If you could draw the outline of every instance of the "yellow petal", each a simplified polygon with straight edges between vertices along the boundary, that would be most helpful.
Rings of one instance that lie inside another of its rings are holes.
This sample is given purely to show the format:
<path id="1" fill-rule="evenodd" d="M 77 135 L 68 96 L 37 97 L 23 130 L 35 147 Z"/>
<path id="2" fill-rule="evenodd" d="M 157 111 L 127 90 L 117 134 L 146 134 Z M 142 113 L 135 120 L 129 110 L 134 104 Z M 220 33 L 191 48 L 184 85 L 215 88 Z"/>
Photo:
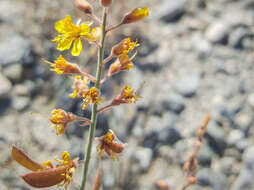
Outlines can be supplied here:
<path id="1" fill-rule="evenodd" d="M 76 38 L 78 39 L 75 39 L 72 50 L 72 55 L 75 56 L 79 56 L 82 50 L 82 43 L 80 38 Z"/>
<path id="2" fill-rule="evenodd" d="M 70 48 L 72 44 L 73 38 L 67 38 L 63 39 L 60 41 L 59 40 L 57 48 L 59 51 L 63 51 L 69 49 L 70 49 Z"/>
<path id="3" fill-rule="evenodd" d="M 63 19 L 59 21 L 55 24 L 55 29 L 60 33 L 66 33 L 71 32 L 77 27 L 72 23 L 70 15 L 65 15 L 67 16 Z"/>
<path id="4" fill-rule="evenodd" d="M 81 29 L 80 34 L 81 35 L 87 35 L 90 31 L 90 26 L 86 24 L 82 24 L 80 27 L 80 31 Z"/>

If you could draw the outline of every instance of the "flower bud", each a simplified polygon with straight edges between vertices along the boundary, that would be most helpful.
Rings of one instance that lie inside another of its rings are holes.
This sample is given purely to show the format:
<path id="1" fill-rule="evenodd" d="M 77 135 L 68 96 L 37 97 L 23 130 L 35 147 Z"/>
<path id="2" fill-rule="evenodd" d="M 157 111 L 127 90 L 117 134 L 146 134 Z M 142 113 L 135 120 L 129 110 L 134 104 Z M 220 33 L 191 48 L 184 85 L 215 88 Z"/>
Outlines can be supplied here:
<path id="1" fill-rule="evenodd" d="M 105 7 L 110 6 L 112 2 L 112 0 L 101 0 L 101 4 Z"/>
<path id="2" fill-rule="evenodd" d="M 85 0 L 75 0 L 75 4 L 77 8 L 78 8 L 82 11 L 87 14 L 92 14 L 92 6 Z"/>
<path id="3" fill-rule="evenodd" d="M 149 12 L 148 8 L 144 7 L 145 8 L 137 8 L 130 12 L 125 15 L 123 19 L 122 24 L 129 24 L 135 22 L 136 22 L 143 19 L 148 16 Z"/>

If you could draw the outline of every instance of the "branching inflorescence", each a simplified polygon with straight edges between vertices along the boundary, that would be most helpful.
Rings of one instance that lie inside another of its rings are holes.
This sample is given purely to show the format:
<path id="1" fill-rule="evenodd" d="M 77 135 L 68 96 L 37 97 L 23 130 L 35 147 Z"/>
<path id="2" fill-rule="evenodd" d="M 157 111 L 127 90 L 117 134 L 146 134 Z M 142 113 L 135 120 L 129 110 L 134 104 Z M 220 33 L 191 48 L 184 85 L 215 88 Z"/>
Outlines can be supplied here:
<path id="1" fill-rule="evenodd" d="M 86 181 L 91 154 L 92 145 L 94 139 L 98 140 L 97 150 L 99 159 L 102 157 L 104 152 L 114 160 L 119 160 L 118 154 L 122 152 L 124 148 L 124 144 L 119 141 L 113 131 L 111 130 L 102 137 L 94 138 L 94 133 L 96 126 L 97 114 L 109 108 L 123 104 L 135 103 L 140 97 L 130 86 L 126 85 L 122 90 L 120 94 L 114 98 L 111 103 L 98 109 L 98 105 L 103 102 L 100 91 L 100 86 L 113 75 L 122 71 L 126 71 L 130 69 L 134 66 L 132 61 L 138 52 L 134 52 L 130 58 L 128 54 L 139 45 L 137 40 L 132 41 L 130 37 L 124 39 L 116 45 L 112 47 L 111 53 L 108 58 L 104 58 L 104 44 L 107 33 L 120 27 L 120 26 L 136 22 L 147 17 L 149 12 L 147 8 L 137 8 L 132 11 L 125 14 L 121 22 L 114 26 L 107 25 L 108 8 L 112 4 L 112 0 L 100 0 L 103 15 L 101 20 L 93 13 L 93 9 L 90 3 L 85 0 L 75 0 L 75 5 L 88 17 L 100 26 L 92 27 L 93 22 L 82 22 L 80 18 L 76 24 L 72 22 L 70 14 L 55 24 L 55 28 L 58 34 L 52 41 L 57 44 L 57 50 L 62 51 L 71 49 L 72 56 L 80 56 L 83 48 L 84 41 L 96 46 L 98 50 L 97 69 L 95 77 L 87 72 L 77 64 L 69 62 L 61 55 L 53 62 L 42 59 L 46 63 L 50 65 L 50 70 L 55 72 L 60 75 L 73 75 L 72 79 L 73 83 L 72 87 L 73 91 L 69 96 L 72 98 L 82 98 L 84 111 L 89 104 L 92 108 L 92 113 L 91 118 L 85 118 L 66 111 L 61 109 L 54 109 L 50 118 L 53 127 L 56 131 L 57 136 L 63 134 L 69 123 L 76 121 L 82 121 L 81 127 L 89 125 L 89 137 L 87 146 L 81 183 L 80 190 L 85 190 Z M 13 159 L 26 168 L 32 171 L 32 172 L 22 176 L 26 183 L 34 187 L 48 187 L 59 184 L 63 184 L 67 189 L 67 185 L 72 181 L 72 176 L 77 166 L 78 158 L 71 160 L 68 152 L 63 152 L 60 159 L 56 159 L 57 165 L 53 166 L 52 162 L 49 160 L 41 164 L 34 161 L 30 158 L 21 150 L 13 145 L 12 152 Z M 93 189 L 98 189 L 101 177 L 101 171 L 99 168 L 97 177 Z M 102 78 L 104 66 L 113 59 L 116 60 L 110 65 L 108 70 L 103 79 Z M 90 81 L 95 85 L 90 88 Z"/>

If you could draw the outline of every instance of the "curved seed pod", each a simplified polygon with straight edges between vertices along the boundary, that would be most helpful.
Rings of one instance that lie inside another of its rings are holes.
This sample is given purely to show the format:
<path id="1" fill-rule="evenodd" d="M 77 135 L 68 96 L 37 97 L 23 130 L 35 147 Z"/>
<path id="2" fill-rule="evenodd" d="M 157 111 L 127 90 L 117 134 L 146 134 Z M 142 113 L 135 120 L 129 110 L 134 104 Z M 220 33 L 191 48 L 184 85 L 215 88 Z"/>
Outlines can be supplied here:
<path id="1" fill-rule="evenodd" d="M 21 150 L 15 146 L 13 144 L 12 148 L 12 152 L 11 154 L 13 159 L 19 163 L 19 164 L 28 169 L 33 171 L 37 171 L 40 170 L 45 169 L 42 165 L 34 161 L 30 158 Z"/>
<path id="2" fill-rule="evenodd" d="M 26 183 L 33 187 L 40 188 L 53 186 L 62 182 L 65 178 L 66 171 L 68 170 L 69 166 L 66 166 L 62 167 L 49 169 L 42 171 L 32 172 L 25 175 L 21 176 Z"/>
<path id="3" fill-rule="evenodd" d="M 108 145 L 111 150 L 116 153 L 121 153 L 122 152 L 124 148 L 124 144 L 116 142 L 112 142 Z"/>

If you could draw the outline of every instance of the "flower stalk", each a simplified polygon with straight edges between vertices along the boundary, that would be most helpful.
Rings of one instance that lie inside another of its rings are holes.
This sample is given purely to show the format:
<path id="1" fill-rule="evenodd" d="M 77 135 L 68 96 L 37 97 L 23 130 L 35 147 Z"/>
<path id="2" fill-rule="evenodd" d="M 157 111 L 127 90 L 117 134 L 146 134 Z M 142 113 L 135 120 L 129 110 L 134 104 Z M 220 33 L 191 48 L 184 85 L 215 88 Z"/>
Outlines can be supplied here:
<path id="1" fill-rule="evenodd" d="M 83 174 L 81 183 L 80 190 L 84 190 L 85 188 L 87 176 L 91 154 L 92 147 L 94 136 L 94 132 L 96 127 L 97 115 L 97 105 L 95 102 L 92 107 L 91 126 L 90 124 L 89 133 L 89 138 L 87 147 L 86 152 L 85 161 L 83 170 Z M 102 69 L 102 63 L 104 59 L 104 44 L 105 36 L 106 32 L 105 32 L 107 16 L 107 10 L 108 9 L 104 8 L 103 13 L 102 31 L 101 35 L 100 44 L 101 45 L 98 50 L 98 55 L 97 68 L 96 77 L 95 88 L 99 89 L 100 88 L 100 84 Z"/>

